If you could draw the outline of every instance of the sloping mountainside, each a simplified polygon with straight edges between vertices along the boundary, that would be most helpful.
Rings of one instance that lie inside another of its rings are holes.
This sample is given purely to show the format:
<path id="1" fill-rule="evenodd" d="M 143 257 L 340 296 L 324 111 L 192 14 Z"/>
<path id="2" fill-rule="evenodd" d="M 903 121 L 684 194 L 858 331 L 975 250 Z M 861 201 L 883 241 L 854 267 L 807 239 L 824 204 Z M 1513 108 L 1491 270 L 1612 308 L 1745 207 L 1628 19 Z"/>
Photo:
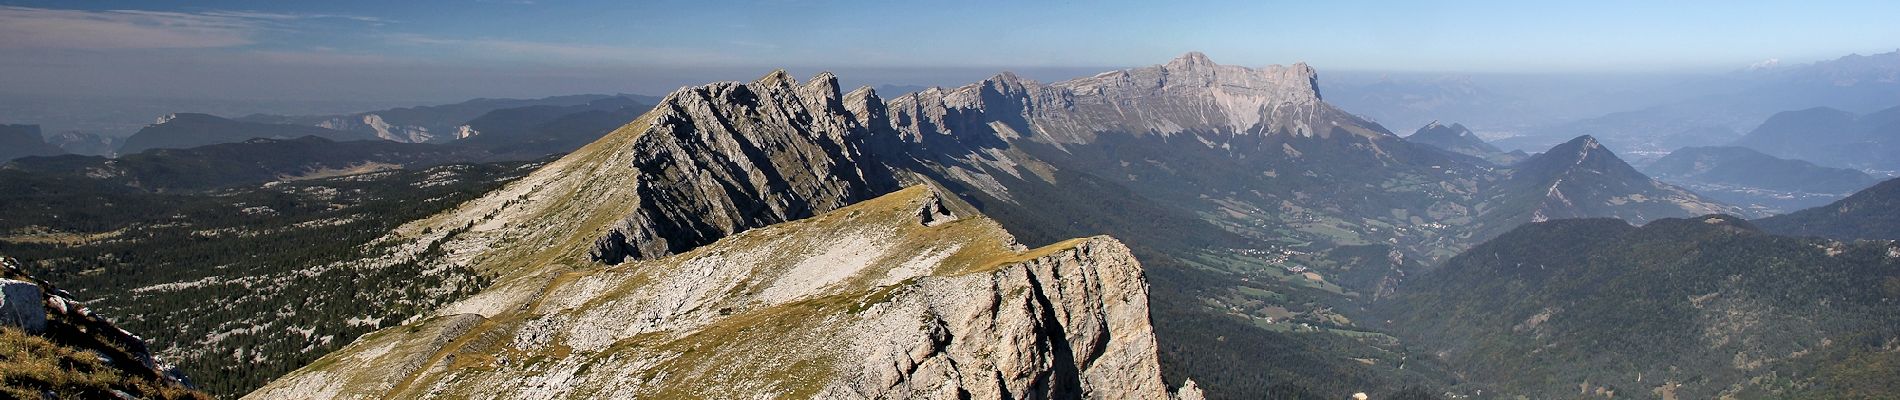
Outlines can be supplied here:
<path id="1" fill-rule="evenodd" d="M 1770 235 L 1735 217 L 1712 215 L 1694 218 L 1657 220 L 1639 228 L 1611 219 L 1556 220 L 1523 226 L 1454 258 L 1432 274 L 1417 279 L 1380 306 L 1393 331 L 1436 358 L 1463 371 L 1469 393 L 1481 388 L 1486 396 L 1545 398 L 1893 398 L 1900 385 L 1900 274 L 1900 246 L 1891 241 L 1842 242 Z"/>
<path id="2" fill-rule="evenodd" d="M 65 154 L 63 150 L 46 142 L 38 125 L 0 125 L 0 163 L 17 158 L 33 156 L 47 156 Z"/>
<path id="3" fill-rule="evenodd" d="M 1843 240 L 1867 239 L 1884 240 L 1900 240 L 1900 216 L 1894 212 L 1900 209 L 1900 179 L 1893 179 L 1878 184 L 1828 205 L 1757 220 L 1757 225 L 1771 232 L 1787 235 L 1828 237 Z"/>
<path id="4" fill-rule="evenodd" d="M 1500 210 L 1507 217 L 1500 220 L 1516 222 L 1492 227 L 1510 229 L 1522 223 L 1571 218 L 1613 217 L 1639 224 L 1656 219 L 1689 215 L 1722 213 L 1735 214 L 1744 210 L 1703 198 L 1689 191 L 1651 179 L 1623 161 L 1591 136 L 1582 136 L 1518 163 L 1510 178 L 1498 186 L 1492 201 L 1514 208 Z"/>
<path id="5" fill-rule="evenodd" d="M 17 399 L 46 398 L 210 399 L 208 395 L 189 389 L 184 376 L 150 352 L 144 340 L 118 327 L 73 298 L 71 294 L 25 273 L 15 259 L 0 256 L 0 378 L 0 396 Z"/>
<path id="6" fill-rule="evenodd" d="M 249 122 L 228 119 L 206 114 L 180 113 L 166 116 L 126 138 L 119 152 L 123 154 L 130 154 L 160 148 L 182 149 L 214 144 L 240 142 L 255 138 L 291 139 L 307 136 L 316 136 L 338 141 L 359 140 L 376 140 L 376 136 L 311 126 Z"/>
<path id="7" fill-rule="evenodd" d="M 1643 171 L 1661 180 L 1680 185 L 1720 201 L 1762 211 L 1779 213 L 1822 205 L 1878 183 L 1879 179 L 1857 170 L 1823 167 L 1805 161 L 1777 158 L 1745 147 L 1726 146 L 1722 147 L 1690 147 L 1679 149 L 1643 167 Z"/>
<path id="8" fill-rule="evenodd" d="M 1510 165 L 1524 157 L 1523 152 L 1506 153 L 1477 137 L 1469 128 L 1457 123 L 1447 126 L 1435 121 L 1422 127 L 1405 139 L 1410 142 L 1424 144 L 1455 153 L 1479 158 L 1501 165 Z"/>
<path id="9" fill-rule="evenodd" d="M 463 267 L 437 264 L 426 270 L 408 259 L 379 264 L 359 262 L 390 250 L 371 242 L 404 222 L 427 217 L 488 192 L 533 170 L 539 164 L 505 163 L 497 164 L 460 164 L 198 190 L 151 192 L 108 182 L 94 184 L 1 177 L 8 185 L 0 195 L 0 253 L 18 257 L 34 275 L 61 283 L 72 295 L 129 330 L 146 336 L 152 352 L 177 364 L 201 389 L 226 398 L 240 395 L 378 328 L 393 326 L 478 290 L 486 280 Z M 417 258 L 440 257 L 441 249 L 424 246 Z M 0 176 L 12 176 L 18 171 L 0 171 Z"/>
<path id="10" fill-rule="evenodd" d="M 252 394 L 247 398 L 492 397 L 633 395 L 650 397 L 981 398 L 1165 398 L 1149 322 L 1141 268 L 1123 245 L 1104 237 L 1075 240 L 1025 251 L 994 222 L 947 208 L 930 187 L 914 187 L 811 218 L 736 234 L 683 254 L 586 270 L 553 269 L 509 281 L 410 327 L 376 333 Z"/>
<path id="11" fill-rule="evenodd" d="M 1828 166 L 1889 171 L 1900 170 L 1900 106 L 1864 115 L 1823 107 L 1777 113 L 1734 143 L 1739 146 L 1747 147 L 1780 157 L 1805 160 Z"/>
<path id="12" fill-rule="evenodd" d="M 155 149 L 116 158 L 74 155 L 20 159 L 0 166 L 0 186 L 33 192 L 54 192 L 84 187 L 123 186 L 124 190 L 171 192 L 225 188 L 283 180 L 309 179 L 401 168 L 421 168 L 490 157 L 488 153 L 463 147 L 371 141 L 338 142 L 314 136 L 292 139 L 253 139 L 238 143 L 224 143 L 184 149 Z"/>

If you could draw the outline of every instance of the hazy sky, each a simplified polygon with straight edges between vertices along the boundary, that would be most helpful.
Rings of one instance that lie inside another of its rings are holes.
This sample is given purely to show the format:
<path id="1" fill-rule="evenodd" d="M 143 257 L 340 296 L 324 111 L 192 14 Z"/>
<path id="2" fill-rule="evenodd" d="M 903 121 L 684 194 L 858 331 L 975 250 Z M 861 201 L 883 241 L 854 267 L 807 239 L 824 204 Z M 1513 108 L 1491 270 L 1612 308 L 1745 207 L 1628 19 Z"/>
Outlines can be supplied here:
<path id="1" fill-rule="evenodd" d="M 1322 70 L 1485 72 L 1632 72 L 1733 70 L 1773 57 L 1792 63 L 1900 49 L 1900 1 L 1760 2 L 1716 1 L 1438 2 L 1272 1 L 1197 2 L 1115 1 L 623 1 L 496 0 L 492 1 L 25 1 L 0 3 L 0 95 L 144 96 L 291 99 L 445 100 L 481 96 L 532 96 L 590 92 L 664 93 L 680 85 L 709 80 L 748 79 L 780 66 L 804 74 L 831 69 L 858 83 L 955 84 L 1007 69 L 1053 79 L 1110 67 L 1161 63 L 1189 49 L 1204 51 L 1218 62 L 1251 65 L 1305 61 Z"/>

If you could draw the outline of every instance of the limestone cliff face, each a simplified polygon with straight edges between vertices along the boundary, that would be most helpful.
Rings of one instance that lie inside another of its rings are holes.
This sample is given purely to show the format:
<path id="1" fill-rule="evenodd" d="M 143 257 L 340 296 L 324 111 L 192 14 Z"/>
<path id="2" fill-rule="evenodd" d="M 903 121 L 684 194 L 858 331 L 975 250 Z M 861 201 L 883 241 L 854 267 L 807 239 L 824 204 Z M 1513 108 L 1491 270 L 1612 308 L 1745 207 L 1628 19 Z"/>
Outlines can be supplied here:
<path id="1" fill-rule="evenodd" d="M 323 128 L 341 131 L 364 132 L 373 133 L 378 139 L 407 143 L 426 143 L 434 140 L 441 135 L 429 131 L 428 127 L 409 125 L 397 125 L 386 122 L 381 115 L 373 113 L 367 113 L 359 115 L 341 116 L 319 121 L 315 125 Z"/>
<path id="2" fill-rule="evenodd" d="M 1141 268 L 1123 245 L 1106 237 L 1078 239 L 1027 251 L 992 221 L 950 205 L 930 187 L 914 187 L 802 220 L 750 230 L 678 255 L 586 270 L 557 269 L 504 281 L 427 321 L 374 333 L 254 393 L 246 398 L 484 397 L 489 398 L 639 397 L 644 398 L 1164 398 Z"/>
<path id="3" fill-rule="evenodd" d="M 978 83 L 954 89 L 931 89 L 890 100 L 891 120 L 896 129 L 910 138 L 932 133 L 965 137 L 988 131 L 1007 139 L 1027 137 L 1054 143 L 1090 143 L 1098 133 L 1155 134 L 1161 135 L 1194 134 L 1237 136 L 1293 135 L 1298 136 L 1330 136 L 1336 134 L 1383 137 L 1392 135 L 1379 126 L 1337 109 L 1322 101 L 1317 85 L 1317 73 L 1305 64 L 1256 68 L 1216 64 L 1200 53 L 1189 53 L 1166 64 L 1107 72 L 1090 77 L 1044 85 L 1005 73 Z"/>
<path id="4" fill-rule="evenodd" d="M 636 187 L 635 209 L 595 242 L 592 258 L 611 264 L 630 258 L 650 258 L 677 253 L 743 230 L 818 214 L 895 189 L 895 180 L 866 160 L 858 146 L 867 131 L 855 113 L 847 108 L 834 76 L 825 73 L 800 86 L 781 70 L 750 84 L 720 83 L 675 92 L 647 117 L 650 121 L 629 149 Z"/>

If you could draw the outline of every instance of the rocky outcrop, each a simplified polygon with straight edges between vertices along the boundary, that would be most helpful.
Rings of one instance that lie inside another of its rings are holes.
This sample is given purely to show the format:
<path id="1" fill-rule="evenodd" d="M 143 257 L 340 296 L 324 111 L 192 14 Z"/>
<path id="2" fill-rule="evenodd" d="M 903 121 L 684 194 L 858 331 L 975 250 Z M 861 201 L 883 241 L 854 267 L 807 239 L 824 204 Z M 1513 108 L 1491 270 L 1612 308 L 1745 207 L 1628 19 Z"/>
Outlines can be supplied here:
<path id="1" fill-rule="evenodd" d="M 42 299 L 42 292 L 39 286 L 30 282 L 7 279 L 0 279 L 0 326 L 18 328 L 30 333 L 43 333 L 46 328 L 46 314 Z"/>
<path id="2" fill-rule="evenodd" d="M 359 115 L 341 116 L 321 121 L 315 124 L 318 127 L 340 131 L 361 132 L 373 133 L 378 139 L 407 143 L 424 143 L 434 141 L 438 135 L 430 132 L 428 127 L 408 125 L 395 125 L 385 121 L 381 115 L 373 113 L 367 113 Z"/>
<path id="3" fill-rule="evenodd" d="M 1188 379 L 1174 394 L 1172 398 L 1175 400 L 1205 400 L 1205 394 L 1192 379 Z"/>
<path id="4" fill-rule="evenodd" d="M 480 132 L 468 125 L 461 125 L 458 126 L 454 136 L 457 139 L 466 139 L 480 135 Z"/>
<path id="5" fill-rule="evenodd" d="M 860 150 L 861 137 L 869 133 L 860 118 L 847 108 L 834 76 L 824 73 L 801 85 L 781 70 L 750 84 L 720 83 L 674 92 L 644 119 L 650 121 L 628 149 L 636 183 L 635 209 L 595 242 L 591 258 L 610 264 L 677 253 L 747 229 L 810 216 L 896 189 L 891 173 L 879 170 Z"/>
<path id="6" fill-rule="evenodd" d="M 1146 284 L 1140 267 L 1126 247 L 1107 237 L 1078 239 L 1027 251 L 992 221 L 948 205 L 931 187 L 915 187 L 802 220 L 743 232 L 683 254 L 584 271 L 556 270 L 503 283 L 427 321 L 374 333 L 254 393 L 246 398 L 409 398 L 442 397 L 539 398 L 602 396 L 744 398 L 774 397 L 853 398 L 1165 398 L 1148 311 Z M 458 310 L 501 310 L 493 313 L 462 313 Z"/>
<path id="7" fill-rule="evenodd" d="M 25 392 L 49 398 L 210 398 L 205 395 L 189 390 L 184 376 L 172 366 L 155 357 L 141 338 L 121 329 L 73 298 L 72 294 L 25 273 L 17 260 L 0 256 L 0 332 L 0 347 L 6 348 L 8 359 L 0 360 L 16 371 L 29 371 L 26 375 L 0 380 L 0 398 Z M 25 333 L 16 336 L 12 330 Z"/>

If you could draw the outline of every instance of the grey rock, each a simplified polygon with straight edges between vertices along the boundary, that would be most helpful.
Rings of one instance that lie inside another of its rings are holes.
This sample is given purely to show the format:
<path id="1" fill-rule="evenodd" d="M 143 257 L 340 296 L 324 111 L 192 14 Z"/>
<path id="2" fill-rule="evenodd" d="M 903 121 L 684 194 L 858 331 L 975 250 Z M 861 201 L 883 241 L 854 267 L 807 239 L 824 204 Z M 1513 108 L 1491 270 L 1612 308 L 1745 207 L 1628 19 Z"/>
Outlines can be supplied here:
<path id="1" fill-rule="evenodd" d="M 0 279 L 0 325 L 19 328 L 29 333 L 38 333 L 46 331 L 47 317 L 43 299 L 43 291 L 36 283 L 7 279 Z"/>
<path id="2" fill-rule="evenodd" d="M 867 134 L 862 118 L 848 108 L 832 74 L 822 74 L 800 86 L 781 69 L 750 84 L 720 83 L 673 92 L 648 116 L 653 122 L 633 143 L 631 164 L 638 173 L 637 197 L 629 200 L 636 209 L 596 240 L 590 257 L 609 264 L 674 254 L 744 230 L 811 216 L 897 189 L 890 173 L 877 170 L 860 150 L 860 136 Z M 856 96 L 860 110 L 867 96 Z"/>
<path id="3" fill-rule="evenodd" d="M 1205 394 L 1192 379 L 1187 379 L 1184 383 L 1171 397 L 1175 400 L 1205 400 Z"/>

